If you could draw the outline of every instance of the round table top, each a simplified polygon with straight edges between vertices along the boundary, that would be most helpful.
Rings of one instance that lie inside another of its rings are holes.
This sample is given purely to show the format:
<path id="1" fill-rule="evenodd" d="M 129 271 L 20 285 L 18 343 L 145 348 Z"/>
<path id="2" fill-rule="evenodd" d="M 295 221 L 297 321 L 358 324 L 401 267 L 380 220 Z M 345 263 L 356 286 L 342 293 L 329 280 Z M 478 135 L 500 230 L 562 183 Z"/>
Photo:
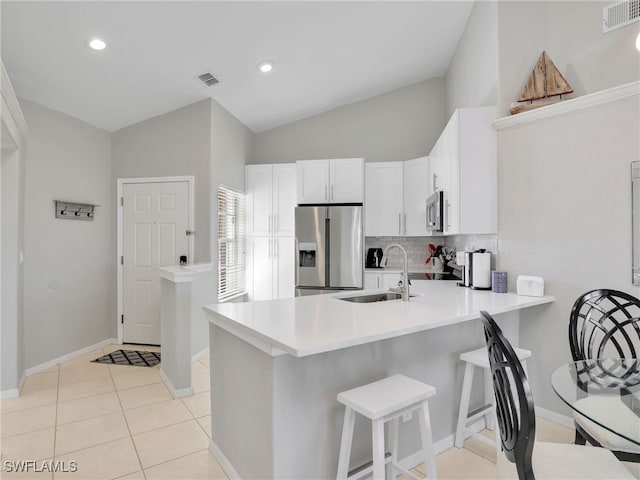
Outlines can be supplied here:
<path id="1" fill-rule="evenodd" d="M 613 359 L 607 358 L 574 362 L 563 365 L 553 372 L 551 382 L 555 392 L 573 411 L 575 417 L 582 416 L 611 432 L 633 443 L 640 445 L 640 359 Z"/>

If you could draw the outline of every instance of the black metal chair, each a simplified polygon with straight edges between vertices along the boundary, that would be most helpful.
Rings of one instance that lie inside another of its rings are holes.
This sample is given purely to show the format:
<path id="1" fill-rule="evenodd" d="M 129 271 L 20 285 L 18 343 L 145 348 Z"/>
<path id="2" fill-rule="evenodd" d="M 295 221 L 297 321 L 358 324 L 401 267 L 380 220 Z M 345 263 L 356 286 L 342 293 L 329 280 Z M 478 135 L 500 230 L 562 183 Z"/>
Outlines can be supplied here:
<path id="1" fill-rule="evenodd" d="M 621 291 L 606 289 L 598 289 L 586 293 L 577 299 L 571 311 L 569 325 L 569 341 L 573 361 L 592 360 L 603 358 L 616 358 L 635 359 L 640 358 L 640 299 Z M 617 441 L 602 428 L 578 415 L 575 419 L 575 444 L 585 445 L 587 441 L 594 446 L 602 446 L 611 450 L 620 460 L 636 462 L 640 462 L 640 448 L 627 442 Z"/>
<path id="2" fill-rule="evenodd" d="M 496 412 L 500 433 L 502 452 L 498 451 L 497 468 L 497 478 L 516 478 L 520 480 L 549 479 L 608 479 L 630 479 L 634 478 L 609 450 L 595 447 L 586 447 L 570 444 L 562 444 L 535 442 L 535 416 L 533 399 L 527 378 L 520 362 L 512 347 L 488 312 L 481 311 L 481 317 L 484 327 L 496 403 Z"/>

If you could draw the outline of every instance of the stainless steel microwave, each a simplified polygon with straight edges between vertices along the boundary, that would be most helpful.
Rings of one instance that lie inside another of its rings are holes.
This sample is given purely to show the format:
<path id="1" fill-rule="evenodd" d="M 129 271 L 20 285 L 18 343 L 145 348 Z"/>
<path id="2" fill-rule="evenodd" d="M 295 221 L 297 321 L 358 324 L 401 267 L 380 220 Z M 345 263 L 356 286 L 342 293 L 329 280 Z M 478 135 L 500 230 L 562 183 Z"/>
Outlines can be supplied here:
<path id="1" fill-rule="evenodd" d="M 443 198 L 443 191 L 438 190 L 426 199 L 426 230 L 432 232 L 443 232 L 444 203 Z"/>

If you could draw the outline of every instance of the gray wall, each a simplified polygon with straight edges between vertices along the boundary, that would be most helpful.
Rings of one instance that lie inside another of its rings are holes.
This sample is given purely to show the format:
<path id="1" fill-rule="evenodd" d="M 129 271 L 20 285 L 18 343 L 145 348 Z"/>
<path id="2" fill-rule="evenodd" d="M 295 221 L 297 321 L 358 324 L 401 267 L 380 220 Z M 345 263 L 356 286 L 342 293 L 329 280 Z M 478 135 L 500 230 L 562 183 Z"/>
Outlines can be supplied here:
<path id="1" fill-rule="evenodd" d="M 490 106 L 496 105 L 497 100 L 498 66 L 497 2 L 493 1 L 477 1 L 474 5 L 446 75 L 446 105 L 447 119 L 451 116 L 455 109 L 463 107 Z"/>
<path id="2" fill-rule="evenodd" d="M 111 254 L 114 237 L 111 223 L 112 197 L 110 186 L 110 167 L 111 161 L 110 134 L 71 117 L 31 102 L 20 100 L 30 133 L 26 162 L 24 297 L 25 319 L 25 365 L 29 368 L 112 337 L 115 330 L 115 261 Z M 100 205 L 92 222 L 55 219 L 54 213 L 54 199 L 75 201 Z"/>
<path id="3" fill-rule="evenodd" d="M 116 178 L 180 176 L 190 175 L 195 176 L 195 229 L 197 233 L 195 240 L 195 261 L 209 261 L 211 257 L 209 234 L 210 229 L 209 184 L 211 148 L 210 139 L 210 110 L 211 100 L 207 99 L 182 108 L 138 123 L 115 132 L 111 135 L 112 143 L 112 188 L 115 193 Z M 112 227 L 116 231 L 115 214 Z"/>
<path id="4" fill-rule="evenodd" d="M 603 35 L 601 25 L 603 7 L 614 2 L 579 1 L 515 2 L 498 2 L 498 21 L 499 95 L 498 116 L 507 115 L 511 104 L 521 92 L 541 52 L 545 49 L 560 71 L 574 89 L 574 96 L 579 96 L 637 80 L 640 72 L 640 57 L 634 46 L 638 28 L 628 25 Z"/>
<path id="5" fill-rule="evenodd" d="M 568 320 L 571 307 L 579 295 L 594 288 L 614 288 L 640 297 L 640 288 L 631 285 L 631 201 L 630 162 L 639 160 L 640 105 L 637 96 L 607 104 L 589 108 L 558 117 L 538 121 L 498 132 L 499 178 L 499 268 L 509 272 L 509 288 L 514 290 L 517 274 L 541 275 L 545 280 L 545 293 L 556 296 L 556 302 L 543 310 L 522 311 L 520 336 L 521 345 L 532 350 L 534 359 L 529 368 L 536 405 L 556 411 L 566 411 L 551 389 L 550 378 L 553 370 L 570 359 L 568 340 Z"/>
<path id="6" fill-rule="evenodd" d="M 220 183 L 244 192 L 244 167 L 246 159 L 250 155 L 253 133 L 214 100 L 208 99 L 125 128 L 112 134 L 112 179 L 114 192 L 116 178 L 195 175 L 195 262 L 212 261 L 213 271 L 198 275 L 193 284 L 192 301 L 191 349 L 193 355 L 208 347 L 207 326 L 201 308 L 202 304 L 217 303 L 217 188 Z M 115 214 L 113 220 L 113 230 L 115 233 Z"/>
<path id="7" fill-rule="evenodd" d="M 220 184 L 233 188 L 240 191 L 244 191 L 244 164 L 250 154 L 253 135 L 251 131 L 232 115 L 215 101 L 211 101 L 210 115 L 211 121 L 210 139 L 211 143 L 210 176 L 210 203 L 209 208 L 212 213 L 210 227 L 212 271 L 199 274 L 194 280 L 192 286 L 192 308 L 191 341 L 192 356 L 208 348 L 208 325 L 201 306 L 217 302 L 218 272 L 217 264 L 218 236 L 217 213 L 217 189 Z"/>
<path id="8" fill-rule="evenodd" d="M 412 159 L 428 154 L 446 124 L 445 107 L 445 78 L 434 78 L 320 114 L 255 135 L 253 158 L 249 163 L 285 163 L 303 159 L 363 157 L 368 161 L 391 161 Z"/>

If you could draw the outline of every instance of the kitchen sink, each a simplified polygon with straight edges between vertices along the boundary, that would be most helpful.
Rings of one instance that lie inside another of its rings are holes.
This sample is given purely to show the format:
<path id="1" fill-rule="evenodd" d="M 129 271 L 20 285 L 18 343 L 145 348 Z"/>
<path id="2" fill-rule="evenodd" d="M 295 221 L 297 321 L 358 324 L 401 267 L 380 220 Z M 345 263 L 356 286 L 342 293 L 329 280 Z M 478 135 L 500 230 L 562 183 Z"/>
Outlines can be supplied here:
<path id="1" fill-rule="evenodd" d="M 388 293 L 380 293 L 376 294 L 362 295 L 350 297 L 340 297 L 337 299 L 356 303 L 370 303 L 381 302 L 391 300 L 396 300 L 401 299 L 401 293 L 386 292 Z M 410 295 L 410 297 L 414 297 L 417 295 Z"/>

